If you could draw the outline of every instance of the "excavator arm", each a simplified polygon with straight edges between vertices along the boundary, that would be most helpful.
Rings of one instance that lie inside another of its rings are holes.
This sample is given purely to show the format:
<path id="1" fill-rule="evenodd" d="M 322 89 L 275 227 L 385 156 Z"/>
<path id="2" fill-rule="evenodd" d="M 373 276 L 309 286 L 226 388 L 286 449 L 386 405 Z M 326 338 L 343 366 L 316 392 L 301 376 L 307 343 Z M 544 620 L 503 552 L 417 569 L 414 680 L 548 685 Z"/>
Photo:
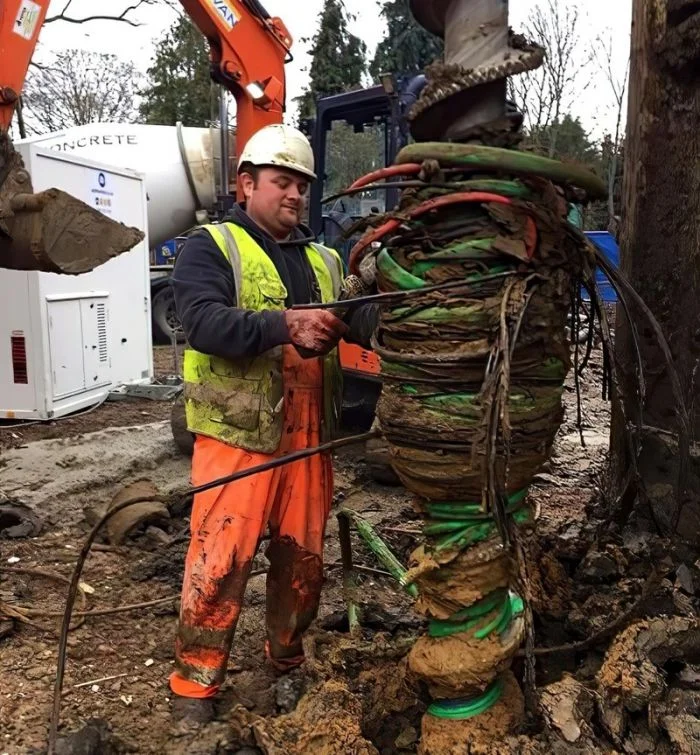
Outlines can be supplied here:
<path id="1" fill-rule="evenodd" d="M 50 0 L 0 0 L 0 174 L 0 267 L 77 274 L 91 270 L 113 257 L 134 247 L 144 237 L 142 232 L 115 222 L 77 199 L 57 189 L 36 194 L 32 192 L 31 179 L 9 139 L 9 129 L 48 8 Z M 251 135 L 265 125 L 283 122 L 285 98 L 284 66 L 290 56 L 292 39 L 282 20 L 269 15 L 258 0 L 180 0 L 182 7 L 209 42 L 212 78 L 233 94 L 237 104 L 237 150 L 241 150 Z"/>
<path id="2" fill-rule="evenodd" d="M 258 0 L 180 0 L 181 4 L 192 20 L 209 42 L 213 79 L 231 92 L 236 101 L 236 145 L 239 153 L 252 135 L 266 125 L 283 122 L 285 102 L 285 64 L 290 57 L 292 38 L 281 19 L 270 16 Z"/>

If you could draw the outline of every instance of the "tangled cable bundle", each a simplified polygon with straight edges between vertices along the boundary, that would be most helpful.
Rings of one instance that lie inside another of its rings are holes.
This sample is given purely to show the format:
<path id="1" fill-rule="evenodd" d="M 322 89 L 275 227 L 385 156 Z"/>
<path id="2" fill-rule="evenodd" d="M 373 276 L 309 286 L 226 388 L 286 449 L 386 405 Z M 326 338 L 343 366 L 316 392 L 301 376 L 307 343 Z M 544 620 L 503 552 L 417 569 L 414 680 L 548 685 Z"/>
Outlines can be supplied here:
<path id="1" fill-rule="evenodd" d="M 414 291 L 403 303 L 383 309 L 374 347 L 381 358 L 384 387 L 376 412 L 389 446 L 393 466 L 406 488 L 417 495 L 417 507 L 425 519 L 424 542 L 411 556 L 411 573 L 420 593 L 415 607 L 430 619 L 428 634 L 417 641 L 408 658 L 412 673 L 426 683 L 434 700 L 423 728 L 440 725 L 439 719 L 449 719 L 450 737 L 465 736 L 455 722 L 465 722 L 499 704 L 511 711 L 523 703 L 516 683 L 506 671 L 527 630 L 512 549 L 518 527 L 534 521 L 527 499 L 528 486 L 550 455 L 552 444 L 563 418 L 563 384 L 571 363 L 566 328 L 572 290 L 592 264 L 589 250 L 566 221 L 568 207 L 565 186 L 577 186 L 596 196 L 606 191 L 600 180 L 586 171 L 529 154 L 467 144 L 421 143 L 404 148 L 390 174 L 414 176 L 396 211 L 379 219 L 380 226 L 368 231 L 352 251 L 350 265 L 355 271 L 375 241 L 378 288 L 383 292 Z M 437 291 L 435 284 L 455 285 Z"/>

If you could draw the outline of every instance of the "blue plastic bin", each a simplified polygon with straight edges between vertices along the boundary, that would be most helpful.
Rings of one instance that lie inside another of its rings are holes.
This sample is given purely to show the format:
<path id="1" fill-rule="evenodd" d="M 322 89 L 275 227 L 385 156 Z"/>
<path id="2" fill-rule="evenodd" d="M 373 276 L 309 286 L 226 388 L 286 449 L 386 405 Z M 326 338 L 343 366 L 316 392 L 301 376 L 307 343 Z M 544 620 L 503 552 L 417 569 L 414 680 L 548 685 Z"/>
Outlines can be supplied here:
<path id="1" fill-rule="evenodd" d="M 615 267 L 619 267 L 619 248 L 613 236 L 608 231 L 590 231 L 584 233 L 604 254 L 611 264 Z M 596 268 L 596 281 L 599 292 L 603 302 L 609 303 L 613 303 L 617 301 L 617 294 L 605 275 L 600 268 Z"/>

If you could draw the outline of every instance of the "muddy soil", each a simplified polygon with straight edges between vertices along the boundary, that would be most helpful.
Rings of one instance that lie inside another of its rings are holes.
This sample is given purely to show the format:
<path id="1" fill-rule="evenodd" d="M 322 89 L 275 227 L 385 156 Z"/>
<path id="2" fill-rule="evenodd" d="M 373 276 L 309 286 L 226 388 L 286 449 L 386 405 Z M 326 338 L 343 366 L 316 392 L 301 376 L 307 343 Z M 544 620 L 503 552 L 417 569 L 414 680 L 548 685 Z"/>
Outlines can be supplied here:
<path id="1" fill-rule="evenodd" d="M 357 575 L 363 620 L 361 637 L 349 636 L 343 598 L 337 520 L 332 514 L 326 538 L 324 591 L 318 618 L 305 641 L 308 664 L 282 679 L 263 662 L 265 574 L 250 578 L 216 722 L 198 733 L 170 719 L 170 695 L 166 680 L 172 668 L 177 606 L 187 539 L 188 502 L 175 500 L 169 521 L 136 532 L 118 547 L 99 539 L 82 574 L 86 595 L 76 608 L 99 609 L 167 599 L 158 605 L 89 618 L 70 632 L 61 721 L 62 735 L 94 722 L 83 734 L 81 752 L 190 753 L 264 752 L 270 754 L 416 753 L 428 697 L 407 671 L 406 654 L 421 630 L 421 618 L 411 611 L 411 599 L 380 573 L 363 571 Z M 166 422 L 129 420 L 111 425 L 102 409 L 84 417 L 80 430 L 55 422 L 63 436 L 25 436 L 1 457 L 0 491 L 29 505 L 43 520 L 43 532 L 34 538 L 0 539 L 0 603 L 25 613 L 24 621 L 0 614 L 0 753 L 15 755 L 45 752 L 56 661 L 56 613 L 63 610 L 68 577 L 96 510 L 107 505 L 122 485 L 148 477 L 163 494 L 175 495 L 188 485 L 189 460 L 178 454 Z M 586 639 L 639 599 L 651 562 L 673 555 L 661 588 L 635 618 L 664 613 L 684 616 L 693 625 L 700 571 L 688 560 L 684 572 L 672 547 L 631 532 L 614 532 L 602 522 L 609 410 L 600 398 L 601 358 L 597 352 L 582 386 L 584 449 L 576 425 L 576 395 L 572 386 L 567 395 L 567 414 L 551 462 L 530 492 L 539 507 L 538 540 L 527 544 L 532 557 L 531 595 L 538 646 L 554 646 Z M 585 649 L 538 657 L 536 668 L 543 718 L 529 715 L 519 737 L 501 742 L 493 752 L 687 752 L 697 721 L 688 706 L 700 658 L 662 657 L 655 675 L 644 666 L 644 679 L 654 678 L 656 685 L 626 683 L 627 696 L 599 687 L 607 678 L 619 680 L 625 672 L 609 661 L 616 674 L 601 673 L 609 637 Z M 335 456 L 335 507 L 350 507 L 369 519 L 405 564 L 416 546 L 418 521 L 409 495 L 399 487 L 382 486 L 371 479 L 362 448 L 350 448 Z M 373 569 L 380 567 L 354 535 L 355 563 Z M 674 691 L 680 678 L 687 696 L 664 707 L 664 684 Z M 637 672 L 632 650 L 626 649 L 632 679 Z M 512 668 L 520 684 L 523 679 L 523 660 Z M 610 700 L 609 711 L 596 708 L 593 699 Z M 259 554 L 254 569 L 265 570 L 266 558 Z M 11 570 L 45 570 L 53 577 Z M 148 402 L 149 411 L 159 411 L 157 402 Z M 462 746 L 444 752 L 467 753 Z"/>

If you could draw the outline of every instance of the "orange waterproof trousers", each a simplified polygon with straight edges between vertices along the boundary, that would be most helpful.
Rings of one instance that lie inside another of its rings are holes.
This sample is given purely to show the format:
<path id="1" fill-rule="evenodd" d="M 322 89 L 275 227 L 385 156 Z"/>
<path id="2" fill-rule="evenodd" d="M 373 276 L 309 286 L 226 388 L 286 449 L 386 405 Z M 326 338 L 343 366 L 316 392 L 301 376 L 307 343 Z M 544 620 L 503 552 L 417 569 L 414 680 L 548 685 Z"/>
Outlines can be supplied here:
<path id="1" fill-rule="evenodd" d="M 268 524 L 272 538 L 266 553 L 271 565 L 267 576 L 266 631 L 265 653 L 280 670 L 303 663 L 302 636 L 317 614 L 323 577 L 322 551 L 325 528 L 332 501 L 332 466 L 329 454 L 317 455 L 195 495 L 190 523 L 191 539 L 186 558 L 177 640 L 175 670 L 169 679 L 172 692 L 185 697 L 209 697 L 215 695 L 225 677 L 228 658 L 253 557 Z M 280 447 L 274 455 L 250 452 L 201 435 L 196 438 L 192 463 L 192 482 L 195 486 L 287 453 L 319 444 L 323 400 L 321 359 L 302 359 L 292 346 L 285 346 L 283 360 L 284 388 L 284 426 Z"/>

